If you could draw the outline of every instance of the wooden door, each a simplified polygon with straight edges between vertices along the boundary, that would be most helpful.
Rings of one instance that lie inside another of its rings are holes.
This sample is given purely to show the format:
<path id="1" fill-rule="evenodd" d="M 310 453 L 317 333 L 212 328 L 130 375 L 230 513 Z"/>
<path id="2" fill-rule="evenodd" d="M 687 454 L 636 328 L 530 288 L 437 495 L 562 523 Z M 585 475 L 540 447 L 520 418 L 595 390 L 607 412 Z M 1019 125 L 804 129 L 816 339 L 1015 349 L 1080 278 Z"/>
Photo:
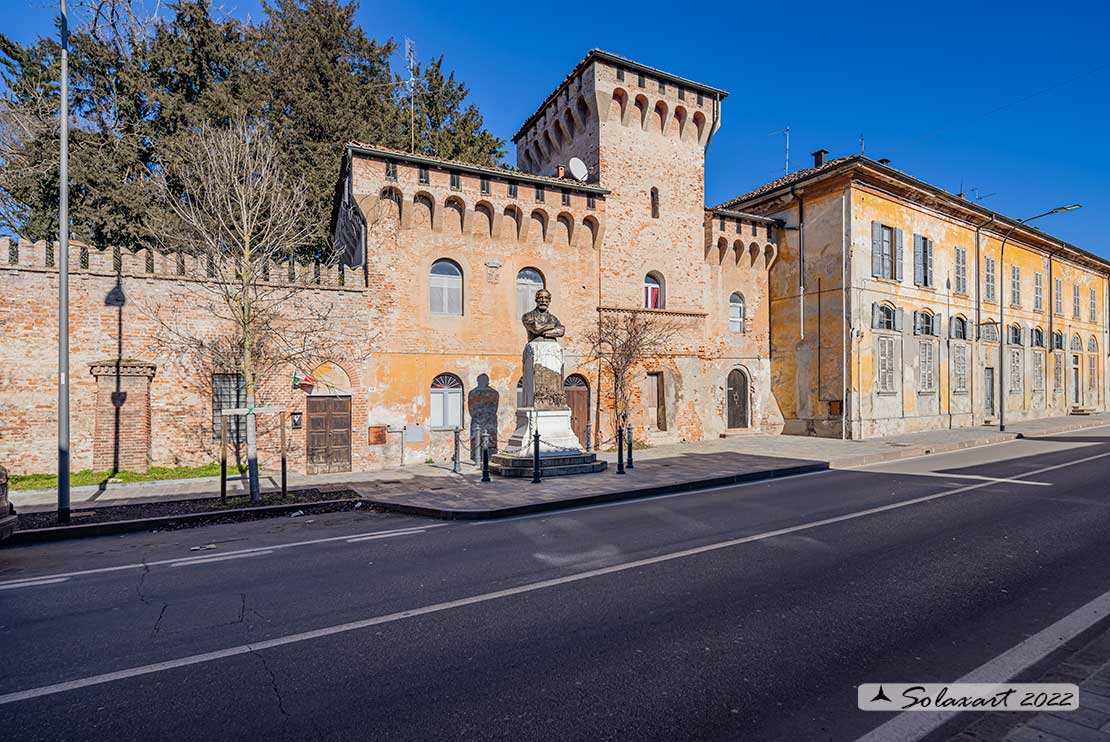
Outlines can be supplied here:
<path id="1" fill-rule="evenodd" d="M 308 397 L 306 410 L 307 426 L 307 473 L 311 474 L 322 473 L 351 472 L 351 401 L 349 397 Z"/>
<path id="2" fill-rule="evenodd" d="M 995 412 L 994 400 L 995 396 L 995 386 L 994 371 L 993 367 L 986 367 L 984 370 L 984 414 L 988 416 L 993 416 Z"/>
<path id="3" fill-rule="evenodd" d="M 727 426 L 729 429 L 748 428 L 748 381 L 745 373 L 738 369 L 734 369 L 728 374 L 727 395 Z"/>
<path id="4" fill-rule="evenodd" d="M 590 392 L 585 379 L 575 374 L 568 377 L 564 383 L 567 404 L 571 411 L 571 426 L 580 443 L 584 448 L 588 446 L 587 434 L 590 406 Z"/>

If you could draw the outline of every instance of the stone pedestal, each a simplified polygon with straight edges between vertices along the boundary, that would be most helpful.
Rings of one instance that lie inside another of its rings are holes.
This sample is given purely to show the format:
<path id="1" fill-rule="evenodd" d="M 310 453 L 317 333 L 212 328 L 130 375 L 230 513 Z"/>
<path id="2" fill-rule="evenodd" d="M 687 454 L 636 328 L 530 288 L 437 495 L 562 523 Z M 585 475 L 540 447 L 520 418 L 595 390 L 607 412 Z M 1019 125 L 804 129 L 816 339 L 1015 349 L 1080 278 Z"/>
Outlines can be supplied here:
<path id="1" fill-rule="evenodd" d="M 571 413 L 569 409 L 539 410 L 529 407 L 520 407 L 516 413 L 517 428 L 508 441 L 508 448 L 513 451 L 519 451 L 518 455 L 531 457 L 533 453 L 533 436 L 537 430 L 540 435 L 540 456 L 553 455 L 562 455 L 581 452 L 581 445 L 571 426 Z"/>

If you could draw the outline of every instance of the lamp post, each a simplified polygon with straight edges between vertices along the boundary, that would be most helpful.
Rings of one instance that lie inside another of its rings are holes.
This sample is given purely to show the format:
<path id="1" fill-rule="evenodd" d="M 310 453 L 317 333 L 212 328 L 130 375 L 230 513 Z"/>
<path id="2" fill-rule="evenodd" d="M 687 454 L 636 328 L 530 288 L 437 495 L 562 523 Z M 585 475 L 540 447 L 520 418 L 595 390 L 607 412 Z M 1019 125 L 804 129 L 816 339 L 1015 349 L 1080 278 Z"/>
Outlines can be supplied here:
<path id="1" fill-rule="evenodd" d="M 1004 320 L 1004 292 L 1002 288 L 1005 282 L 1005 268 L 1004 257 L 1006 244 L 1015 229 L 1019 226 L 1049 215 L 1075 210 L 1081 208 L 1081 204 L 1074 204 L 1066 206 L 1059 207 L 1025 219 L 1019 220 L 1007 231 L 1001 243 L 999 265 L 999 320 L 998 324 L 999 332 L 998 372 L 999 384 L 999 432 L 1005 432 L 1005 406 L 1006 402 L 1005 369 L 1005 356 L 1008 333 Z"/>
<path id="2" fill-rule="evenodd" d="M 58 381 L 58 464 L 57 516 L 59 524 L 67 524 L 70 519 L 70 467 L 69 372 L 69 331 L 68 262 L 69 258 L 68 185 L 68 25 L 66 0 L 60 0 L 61 19 L 60 28 L 61 43 L 60 62 L 60 147 L 59 182 L 59 254 Z"/>

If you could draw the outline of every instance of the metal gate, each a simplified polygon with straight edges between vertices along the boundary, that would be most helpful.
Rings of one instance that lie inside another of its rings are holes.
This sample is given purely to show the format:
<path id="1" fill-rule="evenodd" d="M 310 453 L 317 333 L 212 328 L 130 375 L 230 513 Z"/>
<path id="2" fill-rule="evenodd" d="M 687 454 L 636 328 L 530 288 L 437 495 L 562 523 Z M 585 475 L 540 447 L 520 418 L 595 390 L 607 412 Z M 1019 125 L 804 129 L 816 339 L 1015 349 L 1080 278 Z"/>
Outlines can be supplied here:
<path id="1" fill-rule="evenodd" d="M 351 399 L 347 397 L 316 397 L 308 396 L 306 412 L 307 424 L 307 474 L 342 472 L 351 472 Z"/>

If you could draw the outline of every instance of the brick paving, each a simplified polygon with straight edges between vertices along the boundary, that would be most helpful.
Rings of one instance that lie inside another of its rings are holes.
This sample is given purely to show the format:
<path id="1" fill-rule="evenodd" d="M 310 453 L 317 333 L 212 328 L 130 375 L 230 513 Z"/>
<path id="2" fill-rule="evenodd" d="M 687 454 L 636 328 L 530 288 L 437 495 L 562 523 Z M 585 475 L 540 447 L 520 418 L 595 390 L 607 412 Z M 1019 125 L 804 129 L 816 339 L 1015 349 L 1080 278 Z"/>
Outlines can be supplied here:
<path id="1" fill-rule="evenodd" d="M 553 478 L 535 486 L 527 480 L 506 480 L 495 477 L 493 482 L 481 483 L 478 467 L 465 462 L 459 475 L 443 464 L 421 464 L 386 470 L 310 476 L 290 474 L 288 486 L 330 489 L 354 489 L 369 499 L 402 509 L 408 507 L 417 512 L 428 509 L 457 510 L 462 517 L 484 510 L 500 510 L 547 505 L 555 501 L 583 502 L 591 498 L 612 499 L 621 493 L 628 497 L 756 478 L 777 476 L 820 468 L 846 468 L 1012 440 L 1019 435 L 1030 437 L 1110 424 L 1110 412 L 1096 415 L 1059 417 L 1016 423 L 1003 433 L 987 428 L 941 430 L 859 441 L 780 435 L 746 434 L 691 443 L 665 445 L 635 451 L 636 468 L 624 477 L 615 474 L 616 452 L 600 452 L 597 456 L 610 462 L 608 471 L 597 474 Z M 71 493 L 74 508 L 172 498 L 208 497 L 219 493 L 218 478 L 77 487 Z M 56 496 L 53 490 L 13 491 L 10 498 L 22 511 L 51 510 Z M 278 489 L 279 481 L 273 473 L 264 474 L 263 492 Z M 244 482 L 228 482 L 230 494 L 242 493 Z"/>
<path id="2" fill-rule="evenodd" d="M 981 714 L 973 723 L 949 738 L 948 742 L 1110 742 L 1110 628 L 1070 655 L 1048 668 L 1040 677 L 1029 679 L 1028 682 L 1078 684 L 1080 689 L 1078 710 L 1047 713 L 1027 713 L 1013 712 Z"/>

